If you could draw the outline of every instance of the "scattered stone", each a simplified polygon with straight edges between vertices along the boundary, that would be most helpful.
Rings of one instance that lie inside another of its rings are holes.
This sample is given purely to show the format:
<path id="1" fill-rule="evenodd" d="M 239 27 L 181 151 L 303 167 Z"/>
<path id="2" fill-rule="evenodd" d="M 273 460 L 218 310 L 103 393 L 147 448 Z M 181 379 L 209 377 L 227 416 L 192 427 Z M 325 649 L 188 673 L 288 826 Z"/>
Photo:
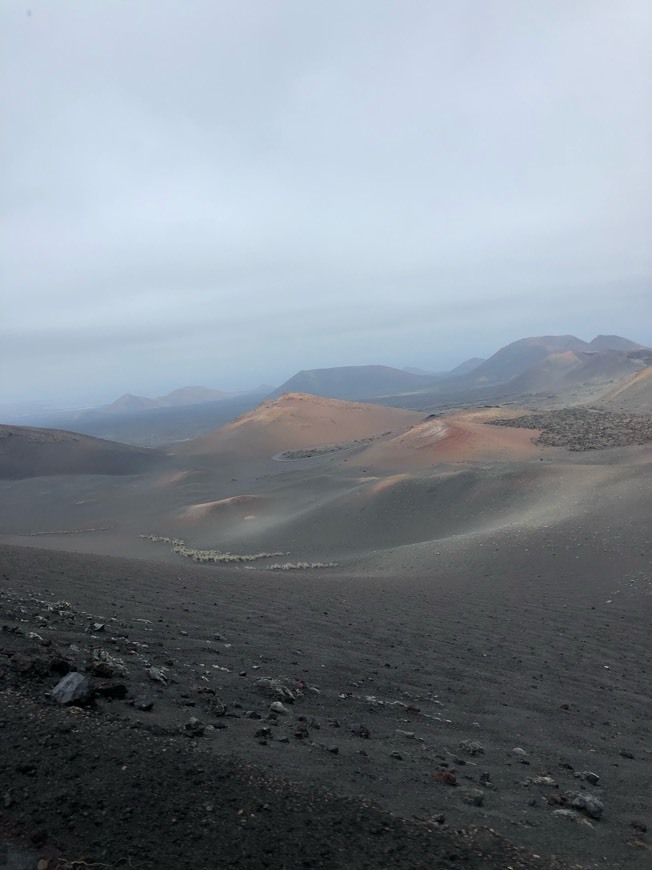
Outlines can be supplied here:
<path id="1" fill-rule="evenodd" d="M 581 772 L 575 773 L 575 777 L 583 779 L 588 782 L 592 785 L 597 785 L 600 780 L 600 776 L 594 772 L 588 771 Z"/>
<path id="2" fill-rule="evenodd" d="M 149 678 L 154 682 L 159 683 L 163 685 L 167 685 L 168 680 L 163 670 L 153 667 L 149 667 L 146 671 Z"/>
<path id="3" fill-rule="evenodd" d="M 395 752 L 392 752 L 390 757 L 396 760 L 403 760 L 403 756 L 397 751 L 393 751 Z"/>
<path id="4" fill-rule="evenodd" d="M 537 802 L 536 798 L 532 797 L 527 801 L 527 805 L 532 807 L 537 806 Z"/>
<path id="5" fill-rule="evenodd" d="M 484 793 L 482 790 L 474 788 L 467 788 L 462 791 L 462 800 L 466 803 L 473 806 L 479 807 L 483 806 L 484 800 Z"/>
<path id="6" fill-rule="evenodd" d="M 352 724 L 350 729 L 352 734 L 361 738 L 367 739 L 371 736 L 369 730 L 364 724 L 356 723 Z"/>
<path id="7" fill-rule="evenodd" d="M 337 754 L 339 753 L 339 749 L 337 745 L 331 744 L 326 747 L 326 751 L 333 754 Z"/>
<path id="8" fill-rule="evenodd" d="M 396 729 L 395 733 L 398 735 L 403 737 L 407 739 L 414 739 L 416 735 L 415 734 L 414 732 L 408 731 L 401 729 Z"/>
<path id="9" fill-rule="evenodd" d="M 538 776 L 530 779 L 529 782 L 535 785 L 551 787 L 557 787 L 556 781 L 550 776 L 545 775 L 543 776 Z"/>
<path id="10" fill-rule="evenodd" d="M 602 817 L 604 810 L 604 806 L 598 798 L 588 793 L 580 792 L 568 794 L 571 807 L 581 810 L 587 814 L 592 819 L 598 820 Z"/>
<path id="11" fill-rule="evenodd" d="M 185 637 L 189 636 L 188 635 L 188 632 L 185 630 L 180 630 L 179 632 L 180 636 Z"/>
<path id="12" fill-rule="evenodd" d="M 332 718 L 327 720 L 330 727 L 338 728 L 340 727 L 340 723 L 338 719 Z"/>
<path id="13" fill-rule="evenodd" d="M 112 680 L 95 685 L 95 693 L 101 697 L 111 699 L 124 699 L 127 695 L 127 686 L 123 683 L 118 681 Z"/>
<path id="14" fill-rule="evenodd" d="M 128 672 L 127 669 L 122 660 L 111 655 L 107 650 L 101 648 L 97 648 L 92 651 L 93 660 L 96 662 L 102 662 L 108 666 L 112 671 L 112 675 L 117 674 L 123 677 L 127 676 Z"/>
<path id="15" fill-rule="evenodd" d="M 255 682 L 255 686 L 261 694 L 292 704 L 295 700 L 295 694 L 284 681 L 276 678 L 260 678 Z"/>
<path id="16" fill-rule="evenodd" d="M 515 747 L 512 751 L 512 755 L 513 755 L 520 758 L 524 758 L 528 756 L 528 754 L 523 748 L 519 747 Z"/>
<path id="17" fill-rule="evenodd" d="M 134 699 L 133 706 L 137 709 L 143 711 L 151 711 L 153 707 L 154 703 L 153 699 L 147 696 L 140 696 Z"/>
<path id="18" fill-rule="evenodd" d="M 634 755 L 631 751 L 623 749 L 620 752 L 621 757 L 632 760 L 636 757 Z"/>
<path id="19" fill-rule="evenodd" d="M 630 827 L 635 830 L 641 833 L 647 833 L 647 825 L 643 822 L 639 820 L 632 820 L 630 823 Z"/>
<path id="20" fill-rule="evenodd" d="M 61 705 L 83 705 L 88 703 L 92 700 L 93 694 L 90 684 L 87 678 L 77 672 L 72 672 L 62 678 L 52 691 L 52 697 Z"/>
<path id="21" fill-rule="evenodd" d="M 86 634 L 90 634 L 103 632 L 105 628 L 105 623 L 94 622 L 89 624 L 85 631 Z"/>
<path id="22" fill-rule="evenodd" d="M 459 743 L 459 748 L 466 753 L 474 757 L 480 755 L 484 755 L 484 748 L 479 742 L 475 741 L 464 740 Z"/>
<path id="23" fill-rule="evenodd" d="M 227 709 L 225 704 L 218 698 L 214 697 L 215 698 L 210 698 L 205 702 L 204 706 L 207 712 L 216 717 L 224 717 Z"/>
<path id="24" fill-rule="evenodd" d="M 444 814 L 439 814 L 435 816 L 434 816 L 433 820 L 438 824 L 445 824 L 446 820 L 446 818 Z"/>
<path id="25" fill-rule="evenodd" d="M 279 737 L 277 740 L 277 742 L 286 744 L 289 743 L 289 739 L 286 735 Z"/>
<path id="26" fill-rule="evenodd" d="M 254 736 L 255 738 L 259 739 L 263 738 L 267 738 L 271 736 L 271 728 L 267 726 L 262 726 L 255 731 Z"/>
<path id="27" fill-rule="evenodd" d="M 226 642 L 226 637 L 222 634 L 216 631 L 213 635 L 213 640 L 220 642 Z"/>
<path id="28" fill-rule="evenodd" d="M 184 726 L 184 733 L 190 737 L 198 737 L 203 735 L 206 729 L 205 725 L 193 716 Z"/>
<path id="29" fill-rule="evenodd" d="M 491 780 L 491 776 L 489 772 L 481 772 L 479 779 L 480 784 L 485 788 L 491 789 L 495 788 Z"/>
<path id="30" fill-rule="evenodd" d="M 432 777 L 435 781 L 439 783 L 444 784 L 451 786 L 455 786 L 457 783 L 457 779 L 456 775 L 454 771 L 443 770 L 433 772 Z"/>
<path id="31" fill-rule="evenodd" d="M 298 739 L 304 739 L 308 738 L 309 734 L 307 725 L 302 723 L 298 727 L 294 733 L 294 737 Z"/>
<path id="32" fill-rule="evenodd" d="M 577 819 L 577 814 L 573 810 L 565 809 L 557 809 L 552 812 L 552 815 L 559 817 L 568 819 L 574 821 Z"/>
<path id="33" fill-rule="evenodd" d="M 243 714 L 243 718 L 258 720 L 262 720 L 262 715 L 256 711 L 248 710 Z"/>
<path id="34" fill-rule="evenodd" d="M 281 715 L 287 715 L 289 711 L 287 709 L 281 701 L 276 701 L 271 704 L 269 708 L 271 712 Z"/>

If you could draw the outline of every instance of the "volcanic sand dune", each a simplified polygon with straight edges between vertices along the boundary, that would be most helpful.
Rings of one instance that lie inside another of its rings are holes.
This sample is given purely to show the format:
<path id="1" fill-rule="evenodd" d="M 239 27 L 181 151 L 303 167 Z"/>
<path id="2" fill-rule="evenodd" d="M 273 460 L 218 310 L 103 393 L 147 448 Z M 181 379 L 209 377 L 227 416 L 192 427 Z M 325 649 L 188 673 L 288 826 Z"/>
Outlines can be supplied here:
<path id="1" fill-rule="evenodd" d="M 233 552 L 288 552 L 293 560 L 349 562 L 407 546 L 438 543 L 446 537 L 472 534 L 517 523 L 536 523 L 555 513 L 560 517 L 570 515 L 608 474 L 599 463 L 571 462 L 564 448 L 541 448 L 531 444 L 536 432 L 484 424 L 495 416 L 511 417 L 516 412 L 492 408 L 423 420 L 421 415 L 336 401 L 291 396 L 270 402 L 208 439 L 211 446 L 237 443 L 247 454 L 255 444 L 267 457 L 262 467 L 274 471 L 251 477 L 249 463 L 238 456 L 235 464 L 218 451 L 204 467 L 140 478 L 125 488 L 101 486 L 91 478 L 61 480 L 54 488 L 35 484 L 11 490 L 14 506 L 10 529 L 14 534 L 101 527 L 109 531 L 77 544 L 105 553 L 135 552 L 125 537 L 146 534 L 181 537 L 194 549 L 227 549 Z M 404 424 L 399 435 L 386 436 L 348 452 L 305 463 L 274 463 L 268 458 L 274 447 L 286 447 L 295 437 L 306 443 L 304 424 L 315 423 L 308 433 L 323 443 L 325 410 L 331 427 L 334 419 L 338 437 L 357 435 L 397 419 Z M 143 556 L 169 558 L 169 547 L 142 545 Z M 49 538 L 34 543 L 67 548 L 71 538 Z M 191 453 L 178 455 L 176 463 L 204 459 Z M 408 428 L 405 423 L 416 416 L 419 422 Z M 404 564 L 409 555 L 404 548 L 399 558 Z M 552 457 L 559 461 L 541 463 L 539 459 Z M 242 429 L 253 437 L 238 438 Z"/>
<path id="2" fill-rule="evenodd" d="M 200 521 L 213 517 L 218 519 L 235 515 L 244 519 L 250 518 L 266 506 L 267 500 L 261 496 L 251 495 L 241 495 L 203 503 L 188 505 L 180 510 L 179 515 L 181 519 L 192 521 Z"/>
<path id="3" fill-rule="evenodd" d="M 315 447 L 352 441 L 381 435 L 388 432 L 402 429 L 424 419 L 421 413 L 368 404 L 327 399 L 304 394 L 286 394 L 278 398 L 264 402 L 255 409 L 214 432 L 175 447 L 174 452 L 180 456 L 229 456 L 242 460 L 271 456 L 286 450 Z"/>
<path id="4" fill-rule="evenodd" d="M 285 517 L 277 515 L 274 527 L 262 536 L 265 549 L 276 545 L 286 549 L 296 548 L 299 541 L 306 554 L 326 560 L 373 559 L 375 564 L 380 553 L 392 563 L 391 550 L 411 544 L 430 544 L 436 550 L 442 540 L 452 537 L 476 534 L 516 525 L 532 527 L 546 522 L 557 523 L 577 513 L 609 476 L 601 468 L 567 467 L 562 470 L 549 467 L 519 465 L 512 468 L 484 469 L 470 468 L 433 472 L 431 476 L 395 476 L 358 485 L 337 498 L 318 500 L 300 513 Z M 410 563 L 409 553 L 403 549 L 400 559 L 404 567 Z"/>

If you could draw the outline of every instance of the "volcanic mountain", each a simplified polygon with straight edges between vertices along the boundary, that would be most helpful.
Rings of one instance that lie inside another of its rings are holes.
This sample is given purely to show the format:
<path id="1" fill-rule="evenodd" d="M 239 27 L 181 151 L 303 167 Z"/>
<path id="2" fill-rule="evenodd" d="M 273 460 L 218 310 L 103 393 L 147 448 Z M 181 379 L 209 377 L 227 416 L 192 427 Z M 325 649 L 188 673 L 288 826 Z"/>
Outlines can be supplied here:
<path id="1" fill-rule="evenodd" d="M 277 396 L 287 393 L 307 393 L 314 395 L 340 399 L 368 399 L 401 393 L 418 392 L 437 381 L 438 376 L 421 375 L 382 365 L 368 365 L 366 366 L 350 366 L 300 371 L 278 388 L 273 395 Z"/>
<path id="2" fill-rule="evenodd" d="M 176 450 L 177 454 L 202 456 L 215 455 L 229 455 L 242 459 L 268 456 L 281 451 L 320 447 L 327 445 L 348 444 L 409 427 L 423 419 L 421 413 L 369 404 L 343 401 L 299 393 L 289 393 L 264 402 L 254 409 L 214 432 L 180 445 Z"/>

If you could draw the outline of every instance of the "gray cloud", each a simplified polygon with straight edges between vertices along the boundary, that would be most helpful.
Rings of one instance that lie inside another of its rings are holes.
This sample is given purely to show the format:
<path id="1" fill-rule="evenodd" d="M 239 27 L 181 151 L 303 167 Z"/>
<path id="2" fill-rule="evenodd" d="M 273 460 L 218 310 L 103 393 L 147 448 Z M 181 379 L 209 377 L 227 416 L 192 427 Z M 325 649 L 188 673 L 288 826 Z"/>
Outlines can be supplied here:
<path id="1" fill-rule="evenodd" d="M 30 17 L 20 3 L 0 2 L 2 34 L 0 110 L 5 131 L 1 181 L 2 309 L 2 401 L 37 397 L 111 396 L 124 390 L 162 392 L 190 381 L 228 387 L 266 380 L 278 383 L 301 367 L 373 362 L 443 368 L 527 334 L 619 332 L 652 344 L 652 266 L 649 243 L 652 227 L 652 92 L 648 46 L 652 32 L 652 9 L 647 0 L 499 3 L 364 0 L 322 3 L 143 0 L 90 4 L 75 0 L 32 0 Z"/>

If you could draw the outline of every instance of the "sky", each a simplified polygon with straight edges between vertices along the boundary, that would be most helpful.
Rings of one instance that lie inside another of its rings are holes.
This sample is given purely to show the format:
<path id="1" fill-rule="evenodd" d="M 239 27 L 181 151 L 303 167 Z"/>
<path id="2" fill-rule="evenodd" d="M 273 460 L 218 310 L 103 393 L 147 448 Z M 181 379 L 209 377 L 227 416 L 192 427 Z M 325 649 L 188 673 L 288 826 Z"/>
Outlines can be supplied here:
<path id="1" fill-rule="evenodd" d="M 528 335 L 616 333 L 652 345 L 652 3 L 642 0 L 166 0 L 0 0 L 0 402 L 101 403 L 126 392 L 156 396 L 190 383 L 228 390 L 280 383 L 301 369 L 368 363 L 444 370 Z"/>

